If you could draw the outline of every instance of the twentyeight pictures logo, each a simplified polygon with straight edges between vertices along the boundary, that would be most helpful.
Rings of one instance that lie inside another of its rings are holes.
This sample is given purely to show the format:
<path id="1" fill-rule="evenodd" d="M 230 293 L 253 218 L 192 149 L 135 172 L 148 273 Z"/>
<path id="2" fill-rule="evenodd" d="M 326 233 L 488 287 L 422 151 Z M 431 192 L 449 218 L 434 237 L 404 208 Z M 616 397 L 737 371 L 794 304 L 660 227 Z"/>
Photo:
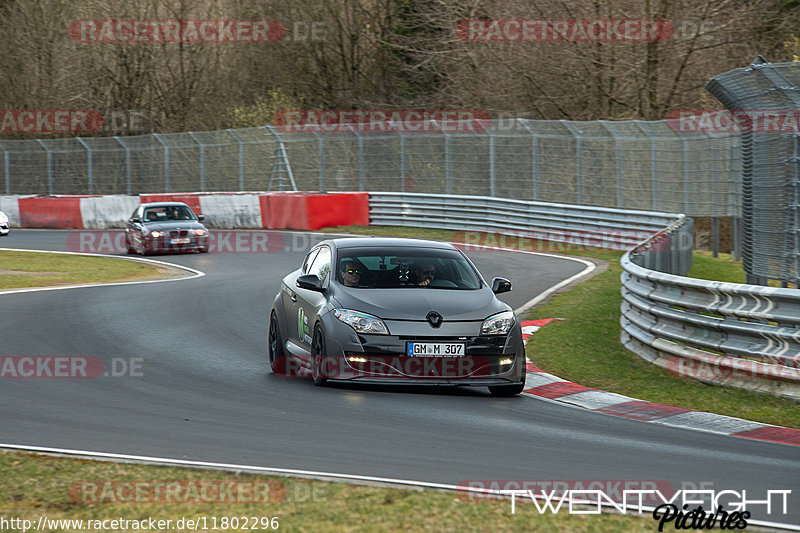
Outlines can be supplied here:
<path id="1" fill-rule="evenodd" d="M 472 133 L 485 131 L 490 126 L 490 116 L 486 111 L 474 110 L 433 110 L 417 109 L 399 110 L 280 110 L 273 116 L 273 123 L 276 129 L 283 132 L 314 132 L 327 133 L 344 132 L 348 133 L 359 132 L 439 132 Z"/>
<path id="2" fill-rule="evenodd" d="M 460 21 L 456 28 L 457 37 L 465 41 L 490 42 L 649 42 L 664 41 L 672 37 L 674 30 L 671 21 L 658 19 L 466 19 Z"/>
<path id="3" fill-rule="evenodd" d="M 200 43 L 207 42 L 211 43 L 274 42 L 281 41 L 286 34 L 286 29 L 282 22 L 277 20 L 73 20 L 68 27 L 68 35 L 74 41 L 88 43 Z"/>

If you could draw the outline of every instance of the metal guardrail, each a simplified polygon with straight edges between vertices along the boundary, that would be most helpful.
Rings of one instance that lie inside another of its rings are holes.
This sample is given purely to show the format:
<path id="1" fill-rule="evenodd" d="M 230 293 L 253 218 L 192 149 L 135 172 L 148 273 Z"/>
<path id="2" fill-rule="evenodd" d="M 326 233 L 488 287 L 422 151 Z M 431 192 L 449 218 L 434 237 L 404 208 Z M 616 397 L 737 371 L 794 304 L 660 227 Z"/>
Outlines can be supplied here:
<path id="1" fill-rule="evenodd" d="M 739 387 L 800 400 L 800 290 L 720 282 L 683 277 L 647 268 L 654 261 L 648 256 L 660 253 L 658 241 L 675 234 L 679 222 L 624 255 L 621 260 L 622 273 L 621 340 L 626 347 L 641 357 L 679 375 L 714 384 Z"/>
<path id="2" fill-rule="evenodd" d="M 623 255 L 621 339 L 626 347 L 641 357 L 680 375 L 711 383 L 740 387 L 800 399 L 800 290 L 708 281 L 685 277 L 692 265 L 692 220 L 682 215 L 472 196 L 436 195 L 370 192 L 370 220 L 372 225 L 392 225 L 486 232 L 536 239 L 575 242 L 578 235 L 602 247 L 631 250 Z"/>
<path id="3" fill-rule="evenodd" d="M 490 232 L 533 240 L 552 241 L 591 247 L 628 250 L 684 216 L 656 212 L 573 205 L 477 196 L 382 192 L 370 192 L 370 225 L 422 226 L 430 228 Z M 681 261 L 676 260 L 675 264 L 691 265 L 691 242 L 687 253 Z"/>

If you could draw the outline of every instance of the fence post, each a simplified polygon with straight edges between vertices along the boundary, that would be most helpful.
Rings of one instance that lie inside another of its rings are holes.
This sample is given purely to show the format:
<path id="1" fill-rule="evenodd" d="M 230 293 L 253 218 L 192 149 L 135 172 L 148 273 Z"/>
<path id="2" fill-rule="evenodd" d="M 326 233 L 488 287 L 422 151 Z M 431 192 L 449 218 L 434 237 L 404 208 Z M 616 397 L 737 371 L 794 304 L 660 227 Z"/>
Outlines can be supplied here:
<path id="1" fill-rule="evenodd" d="M 9 169 L 10 171 L 9 153 L 6 147 L 0 142 L 0 146 L 4 153 L 4 167 L 5 189 L 5 194 L 10 196 L 10 178 Z"/>
<path id="2" fill-rule="evenodd" d="M 575 139 L 575 151 L 576 155 L 575 159 L 576 169 L 575 173 L 576 185 L 576 204 L 582 204 L 582 176 L 583 172 L 582 165 L 582 138 L 579 134 L 575 132 L 571 124 L 564 120 L 559 120 L 562 123 Z"/>
<path id="3" fill-rule="evenodd" d="M 690 207 L 691 187 L 689 156 L 689 140 L 685 138 L 682 141 L 682 145 L 684 181 L 684 207 L 683 212 L 688 216 L 691 211 Z"/>
<path id="4" fill-rule="evenodd" d="M 364 151 L 363 140 L 362 135 L 357 132 L 352 126 L 353 125 L 348 125 L 348 127 L 354 134 L 357 138 L 358 150 L 358 164 L 359 186 L 359 191 L 364 191 L 365 181 L 365 174 Z"/>
<path id="5" fill-rule="evenodd" d="M 490 180 L 490 196 L 495 198 L 496 182 L 495 155 L 495 138 L 490 126 L 486 130 L 489 136 L 489 159 L 490 168 L 489 166 Z"/>
<path id="6" fill-rule="evenodd" d="M 239 174 L 238 179 L 239 187 L 239 191 L 242 192 L 245 190 L 244 185 L 244 147 L 243 142 L 240 136 L 232 129 L 227 129 L 228 132 L 237 140 L 238 144 L 239 168 Z"/>
<path id="7" fill-rule="evenodd" d="M 122 146 L 125 151 L 126 155 L 125 159 L 126 179 L 126 195 L 131 196 L 132 192 L 131 159 L 130 149 L 124 143 L 119 136 L 112 137 Z"/>
<path id="8" fill-rule="evenodd" d="M 92 151 L 90 147 L 81 137 L 77 137 L 78 142 L 86 149 L 87 153 L 87 162 L 88 184 L 88 194 L 93 194 L 93 157 Z"/>
<path id="9" fill-rule="evenodd" d="M 161 134 L 153 134 L 156 139 L 162 144 L 163 148 L 164 158 L 163 156 L 164 178 L 164 192 L 169 194 L 170 190 L 169 160 L 169 148 L 165 142 L 161 138 Z"/>
<path id="10" fill-rule="evenodd" d="M 400 165 L 401 187 L 401 192 L 407 192 L 406 175 L 406 142 L 405 135 L 402 131 L 402 129 L 397 129 L 400 137 Z"/>
<path id="11" fill-rule="evenodd" d="M 54 177 L 53 173 L 54 173 L 52 158 L 52 154 L 49 148 L 45 145 L 43 141 L 37 138 L 37 142 L 43 147 L 47 154 L 46 159 L 47 159 L 48 189 L 48 194 L 53 195 L 54 187 Z"/>
<path id="12" fill-rule="evenodd" d="M 711 137 L 711 133 L 705 133 L 711 141 L 711 184 L 712 190 L 711 201 L 713 210 L 711 219 L 712 227 L 712 254 L 715 259 L 719 256 L 719 215 L 717 210 L 718 202 L 717 163 L 717 145 L 716 138 Z"/>
<path id="13" fill-rule="evenodd" d="M 318 174 L 319 184 L 318 186 L 319 192 L 323 193 L 326 192 L 325 183 L 325 168 L 324 145 L 324 140 L 320 133 L 314 130 L 315 137 L 316 135 L 318 142 Z"/>
<path id="14" fill-rule="evenodd" d="M 621 140 L 617 133 L 609 126 L 605 120 L 600 120 L 599 122 L 610 134 L 614 140 L 615 144 L 615 166 L 616 188 L 616 208 L 622 208 L 624 202 L 623 198 L 622 179 L 622 151 Z"/>
<path id="15" fill-rule="evenodd" d="M 451 142 L 451 136 L 446 130 L 442 130 L 445 137 L 445 194 L 452 194 L 452 165 Z"/>
<path id="16" fill-rule="evenodd" d="M 532 188 L 533 200 L 537 202 L 539 194 L 539 137 L 535 130 L 528 125 L 528 120 L 524 119 L 517 119 L 517 121 L 523 125 L 527 129 L 531 135 L 531 156 L 532 166 L 531 170 L 532 174 Z"/>
<path id="17" fill-rule="evenodd" d="M 204 144 L 199 140 L 194 132 L 188 132 L 195 142 L 197 142 L 200 147 L 199 159 L 200 173 L 200 192 L 205 192 L 206 184 L 206 174 L 205 155 Z"/>

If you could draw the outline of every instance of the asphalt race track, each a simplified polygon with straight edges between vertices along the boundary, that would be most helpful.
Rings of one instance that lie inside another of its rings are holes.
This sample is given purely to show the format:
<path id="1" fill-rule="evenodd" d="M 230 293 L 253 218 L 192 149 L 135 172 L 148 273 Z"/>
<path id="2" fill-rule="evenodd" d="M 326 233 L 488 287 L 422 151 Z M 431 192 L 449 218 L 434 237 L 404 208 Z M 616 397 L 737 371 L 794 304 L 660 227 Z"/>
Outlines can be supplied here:
<path id="1" fill-rule="evenodd" d="M 291 237 L 300 245 L 275 253 L 217 253 L 154 257 L 203 271 L 206 276 L 183 281 L 9 294 L 1 295 L 0 356 L 95 356 L 107 365 L 138 364 L 138 375 L 87 379 L 0 379 L 0 443 L 287 468 L 453 484 L 468 480 L 667 480 L 677 489 L 746 490 L 752 499 L 764 499 L 768 490 L 792 489 L 788 516 L 766 515 L 761 506 L 754 508 L 753 518 L 800 525 L 800 450 L 796 447 L 667 427 L 588 411 L 532 397 L 493 398 L 483 389 L 378 388 L 341 386 L 315 387 L 310 379 L 281 379 L 267 370 L 267 312 L 284 274 L 298 266 L 307 248 L 302 237 Z M 516 308 L 554 284 L 582 270 L 584 265 L 564 259 L 506 252 L 482 252 L 470 256 L 488 280 L 495 275 L 509 277 L 516 287 L 505 300 Z M 14 230 L 0 242 L 0 247 L 67 250 L 66 231 Z"/>

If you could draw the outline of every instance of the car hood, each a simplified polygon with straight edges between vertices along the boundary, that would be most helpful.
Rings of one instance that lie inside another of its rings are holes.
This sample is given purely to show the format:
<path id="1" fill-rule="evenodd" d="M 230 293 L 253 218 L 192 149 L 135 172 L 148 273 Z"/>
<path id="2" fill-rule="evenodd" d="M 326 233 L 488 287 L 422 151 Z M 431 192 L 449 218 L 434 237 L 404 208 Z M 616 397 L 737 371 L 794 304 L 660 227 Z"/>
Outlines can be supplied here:
<path id="1" fill-rule="evenodd" d="M 149 222 L 144 224 L 144 227 L 149 231 L 167 231 L 181 229 L 185 230 L 198 229 L 204 229 L 205 227 L 197 221 L 191 220 L 175 220 L 173 221 Z"/>
<path id="2" fill-rule="evenodd" d="M 489 316 L 510 309 L 507 305 L 498 300 L 488 287 L 477 290 L 459 290 L 424 288 L 402 289 L 368 289 L 348 288 L 337 284 L 333 297 L 341 307 L 371 314 L 386 320 L 415 320 L 424 321 L 428 312 L 435 311 L 442 315 L 445 321 L 462 320 L 460 321 L 482 320 Z"/>

